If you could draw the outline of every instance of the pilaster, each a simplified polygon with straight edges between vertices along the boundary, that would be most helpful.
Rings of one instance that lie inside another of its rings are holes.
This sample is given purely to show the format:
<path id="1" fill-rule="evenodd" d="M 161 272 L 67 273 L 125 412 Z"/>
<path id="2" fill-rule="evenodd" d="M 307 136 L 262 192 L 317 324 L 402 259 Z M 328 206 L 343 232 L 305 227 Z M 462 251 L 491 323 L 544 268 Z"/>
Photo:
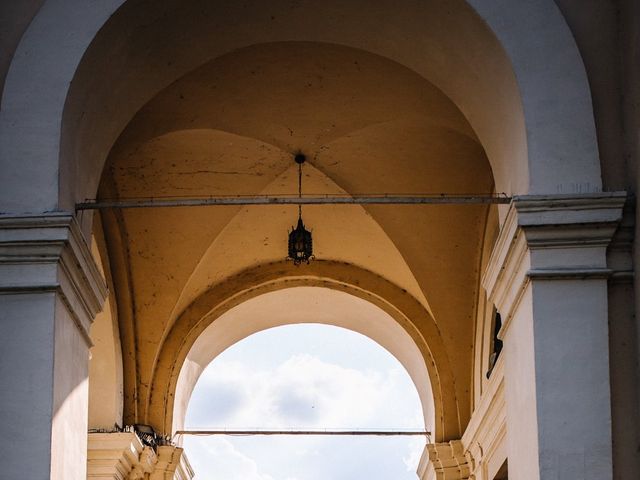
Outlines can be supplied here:
<path id="1" fill-rule="evenodd" d="M 0 393 L 0 434 L 10 440 L 5 449 L 6 461 L 2 470 L 9 478 L 84 480 L 86 476 L 88 371 L 89 326 L 101 307 L 106 295 L 106 288 L 78 226 L 70 213 L 51 213 L 42 215 L 14 216 L 0 215 L 0 384 L 4 387 Z"/>
<path id="2" fill-rule="evenodd" d="M 607 265 L 607 248 L 622 218 L 622 211 L 627 193 L 621 192 L 572 196 L 560 195 L 548 196 L 536 195 L 515 197 L 509 209 L 482 279 L 482 284 L 487 293 L 489 301 L 493 302 L 501 313 L 503 322 L 503 335 L 506 330 L 524 290 L 531 279 L 568 279 L 607 278 L 614 273 Z"/>
<path id="3" fill-rule="evenodd" d="M 611 434 L 611 413 L 608 330 L 608 280 L 615 273 L 607 261 L 607 249 L 618 227 L 626 197 L 624 193 L 614 192 L 588 195 L 524 196 L 514 198 L 482 280 L 489 299 L 502 315 L 503 325 L 499 335 L 504 341 L 503 353 L 505 394 L 507 413 L 507 446 L 510 476 L 521 479 L 589 478 L 612 479 Z"/>

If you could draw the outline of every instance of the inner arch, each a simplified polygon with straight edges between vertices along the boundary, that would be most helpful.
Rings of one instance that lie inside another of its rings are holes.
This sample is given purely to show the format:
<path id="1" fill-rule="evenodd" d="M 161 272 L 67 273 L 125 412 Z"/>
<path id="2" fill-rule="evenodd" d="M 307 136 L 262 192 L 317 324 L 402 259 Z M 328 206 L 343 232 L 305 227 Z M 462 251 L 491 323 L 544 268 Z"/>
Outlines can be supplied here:
<path id="1" fill-rule="evenodd" d="M 219 354 L 235 343 L 257 332 L 281 325 L 315 323 L 338 326 L 365 335 L 390 352 L 406 369 L 415 385 L 421 401 L 425 425 L 429 431 L 435 428 L 435 406 L 427 369 L 424 358 L 417 345 L 403 327 L 386 312 L 372 303 L 344 292 L 322 287 L 299 286 L 266 293 L 248 300 L 228 310 L 203 331 L 190 350 L 180 372 L 175 393 L 172 431 L 183 429 L 186 412 L 191 394 L 204 368 Z"/>

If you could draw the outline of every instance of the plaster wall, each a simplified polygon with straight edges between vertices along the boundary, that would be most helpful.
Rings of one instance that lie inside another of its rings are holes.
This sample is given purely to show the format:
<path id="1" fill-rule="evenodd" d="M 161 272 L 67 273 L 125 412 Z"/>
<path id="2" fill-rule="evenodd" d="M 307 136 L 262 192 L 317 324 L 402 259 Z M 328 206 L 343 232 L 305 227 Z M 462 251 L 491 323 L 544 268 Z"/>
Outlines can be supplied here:
<path id="1" fill-rule="evenodd" d="M 0 382 L 2 386 L 0 398 L 0 433 L 9 440 L 4 451 L 12 460 L 5 465 L 1 476 L 8 479 L 25 478 L 36 480 L 55 479 L 85 480 L 86 476 L 86 451 L 87 411 L 88 407 L 87 364 L 88 346 L 63 301 L 52 292 L 34 294 L 0 295 Z"/>
<path id="2" fill-rule="evenodd" d="M 507 447 L 510 475 L 519 480 L 538 480 L 542 478 L 538 458 L 538 427 L 536 419 L 537 403 L 535 387 L 535 363 L 533 322 L 531 316 L 533 304 L 531 285 L 524 291 L 518 306 L 513 315 L 509 328 L 504 337 L 503 360 L 504 365 L 506 416 L 507 422 Z"/>
<path id="3" fill-rule="evenodd" d="M 517 1 L 509 0 L 467 0 L 492 28 L 509 58 L 517 80 L 525 117 L 529 181 L 528 190 L 521 193 L 585 193 L 602 191 L 596 136 L 589 87 L 583 63 L 570 30 L 554 2 L 542 0 Z"/>
<path id="4" fill-rule="evenodd" d="M 110 430 L 116 425 L 122 426 L 123 398 L 122 358 L 117 328 L 114 324 L 113 313 L 110 299 L 106 300 L 103 311 L 96 318 L 91 327 L 91 338 L 94 344 L 90 351 L 89 372 L 89 428 Z"/>
<path id="5" fill-rule="evenodd" d="M 638 437 L 639 433 L 638 425 L 639 401 L 638 378 L 636 368 L 638 353 L 636 340 L 637 330 L 634 306 L 634 285 L 630 282 L 610 285 L 608 302 L 609 308 L 609 338 L 612 422 L 613 456 L 614 478 L 618 480 L 635 480 L 640 470 L 640 457 L 638 453 Z"/>
<path id="6" fill-rule="evenodd" d="M 88 342 L 80 333 L 71 315 L 62 300 L 58 297 L 55 306 L 53 377 L 53 416 L 51 430 L 51 468 L 50 479 L 55 480 L 85 480 L 86 476 L 88 391 Z"/>
<path id="7" fill-rule="evenodd" d="M 623 107 L 625 140 L 625 155 L 629 160 L 629 164 L 635 167 L 629 176 L 635 179 L 636 191 L 640 182 L 640 3 L 634 0 L 622 0 L 620 4 L 620 12 L 621 28 L 619 38 L 623 47 L 622 54 L 623 61 L 622 78 L 624 97 Z M 636 398 L 640 398 L 640 319 L 640 282 L 635 280 L 635 330 L 637 342 L 636 347 Z M 636 205 L 634 248 L 634 264 L 636 271 L 640 265 L 640 198 L 636 195 Z M 636 452 L 640 451 L 640 402 L 636 402 L 637 425 L 634 446 Z M 640 463 L 637 454 L 635 460 Z"/>
<path id="8" fill-rule="evenodd" d="M 112 292 L 106 299 L 103 309 L 96 317 L 90 329 L 90 337 L 93 344 L 90 350 L 89 361 L 89 429 L 96 429 L 111 430 L 116 425 L 123 426 L 123 372 L 122 351 L 116 310 L 111 306 L 115 301 L 115 297 Z M 91 246 L 91 252 L 102 277 L 106 279 L 109 284 L 113 284 L 109 269 L 105 270 L 99 250 L 104 246 L 104 237 L 98 221 L 94 228 L 95 235 L 92 239 Z"/>
<path id="9" fill-rule="evenodd" d="M 23 0 L 19 1 L 7 0 L 2 0 L 0 3 L 0 93 L 4 88 L 4 81 L 16 49 L 24 32 L 45 0 Z M 1 100 L 1 92 L 0 95 L 0 106 L 2 105 Z"/>
<path id="10" fill-rule="evenodd" d="M 620 190 L 635 190 L 635 174 L 628 157 L 624 154 L 623 101 L 623 93 L 621 79 L 623 55 L 612 54 L 625 48 L 620 44 L 620 24 L 622 20 L 617 0 L 555 0 L 569 26 L 584 62 L 591 92 L 591 98 L 597 130 L 598 146 L 604 188 L 611 191 Z"/>
<path id="11" fill-rule="evenodd" d="M 541 478 L 591 478 L 604 480 L 612 477 L 611 449 L 611 417 L 608 356 L 607 296 L 606 279 L 554 281 L 534 281 L 532 294 L 533 330 L 534 339 L 526 344 L 535 344 L 535 384 L 538 424 Z M 576 402 L 574 398 L 581 398 L 586 396 L 590 398 L 590 402 Z M 574 340 L 577 335 L 580 339 L 579 343 Z"/>
<path id="12" fill-rule="evenodd" d="M 0 294 L 0 386 L 0 434 L 5 440 L 4 455 L 12 460 L 3 464 L 2 479 L 28 478 L 34 480 L 45 480 L 50 478 L 53 407 L 54 316 L 55 302 L 55 293 L 31 294 Z"/>
<path id="13" fill-rule="evenodd" d="M 637 193 L 638 179 L 638 157 L 640 138 L 640 3 L 634 0 L 583 1 L 579 0 L 556 0 L 573 33 L 585 63 L 591 88 L 604 186 L 608 190 L 623 190 Z M 635 314 L 640 306 L 638 287 L 632 287 L 632 276 L 625 279 L 618 278 L 609 284 L 609 313 L 610 363 L 614 456 L 614 478 L 619 479 L 636 479 L 640 468 L 640 401 L 640 334 Z M 635 254 L 633 264 L 638 265 L 640 249 L 637 233 L 633 241 L 633 223 L 638 224 L 636 202 L 631 199 L 626 207 L 625 220 L 630 231 L 622 232 L 628 255 L 632 241 Z M 620 263 L 616 258 L 613 269 L 627 276 L 634 267 L 627 262 Z M 613 245 L 615 256 L 621 247 Z"/>

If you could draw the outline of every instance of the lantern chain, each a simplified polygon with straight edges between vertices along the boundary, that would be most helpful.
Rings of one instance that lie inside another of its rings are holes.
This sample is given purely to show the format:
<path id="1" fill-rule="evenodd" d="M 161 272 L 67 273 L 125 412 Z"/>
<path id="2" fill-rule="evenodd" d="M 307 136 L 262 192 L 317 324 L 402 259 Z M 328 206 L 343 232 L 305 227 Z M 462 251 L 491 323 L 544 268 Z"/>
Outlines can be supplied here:
<path id="1" fill-rule="evenodd" d="M 299 197 L 301 200 L 302 196 L 302 163 L 298 163 L 298 175 Z M 299 214 L 299 218 L 301 218 L 301 203 L 298 204 Z"/>

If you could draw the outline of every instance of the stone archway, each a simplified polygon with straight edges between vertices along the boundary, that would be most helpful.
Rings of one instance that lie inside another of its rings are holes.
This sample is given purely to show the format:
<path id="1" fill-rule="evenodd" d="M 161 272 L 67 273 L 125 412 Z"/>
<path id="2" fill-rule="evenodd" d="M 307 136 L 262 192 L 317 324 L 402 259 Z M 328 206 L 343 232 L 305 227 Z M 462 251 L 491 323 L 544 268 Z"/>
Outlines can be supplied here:
<path id="1" fill-rule="evenodd" d="M 417 384 L 423 382 L 418 377 L 428 371 L 431 392 L 421 389 L 420 394 L 427 414 L 432 407 L 435 419 L 434 438 L 445 440 L 459 437 L 461 428 L 453 377 L 440 333 L 432 317 L 418 301 L 405 291 L 383 278 L 365 270 L 341 262 L 317 261 L 303 271 L 285 262 L 264 265 L 245 271 L 221 284 L 213 287 L 194 301 L 177 320 L 164 342 L 155 366 L 149 403 L 144 414 L 149 424 L 165 434 L 169 434 L 174 424 L 175 401 L 184 402 L 184 398 L 176 399 L 176 392 L 181 370 L 187 356 L 200 335 L 224 313 L 250 299 L 267 293 L 289 288 L 305 286 L 321 287 L 344 292 L 373 304 L 393 318 L 413 341 L 422 358 L 422 362 L 412 357 L 409 373 Z M 377 338 L 376 332 L 360 331 L 366 335 Z M 189 395 L 191 391 L 187 388 L 179 395 Z M 189 382 L 191 389 L 195 383 L 193 378 Z M 231 339 L 234 332 L 227 332 Z M 401 359 L 403 354 L 395 352 Z M 259 329 L 259 322 L 254 326 Z M 427 397 L 432 393 L 433 399 Z"/>
<path id="2" fill-rule="evenodd" d="M 377 11 L 354 4 L 352 11 L 336 10 L 325 2 L 304 4 L 308 17 L 295 10 L 287 12 L 272 4 L 271 14 L 252 7 L 249 12 L 225 12 L 225 23 L 229 14 L 238 14 L 253 25 L 251 44 L 280 39 L 268 26 L 278 19 L 277 31 L 286 32 L 287 39 L 330 41 L 373 51 L 404 64 L 430 79 L 449 96 L 468 117 L 481 140 L 493 166 L 498 190 L 510 193 L 546 193 L 600 191 L 601 180 L 588 84 L 580 56 L 567 26 L 553 0 L 522 3 L 476 0 L 468 2 L 446 2 L 446 9 L 438 2 L 425 3 L 428 15 L 410 10 L 402 16 L 397 2 L 382 3 Z M 1 156 L 4 162 L 21 158 L 19 169 L 14 163 L 4 166 L 6 184 L 2 184 L 2 203 L 17 212 L 35 212 L 73 208 L 73 203 L 94 196 L 103 161 L 121 129 L 149 96 L 204 60 L 193 56 L 194 48 L 179 60 L 160 60 L 173 52 L 156 50 L 155 69 L 148 69 L 151 58 L 141 61 L 147 45 L 163 45 L 150 28 L 138 28 L 136 19 L 152 17 L 163 39 L 171 29 L 161 22 L 181 20 L 179 8 L 169 15 L 160 8 L 142 16 L 134 1 L 113 0 L 97 6 L 80 1 L 44 4 L 25 33 L 9 70 L 3 94 Z M 126 52 L 112 51 L 124 31 L 146 34 L 138 39 L 143 50 Z M 358 29 L 371 27 L 366 18 L 380 14 L 387 22 L 394 19 L 389 30 L 374 29 L 368 45 L 355 40 L 366 38 Z M 207 27 L 206 31 L 223 37 L 207 44 L 230 50 L 246 45 L 223 39 L 224 31 Z M 333 21 L 331 29 L 323 29 L 322 17 L 337 14 L 345 20 L 343 32 Z M 407 58 L 407 52 L 416 52 L 416 41 L 425 41 L 421 59 Z M 198 28 L 183 28 L 175 39 L 192 43 L 197 39 L 183 35 L 186 31 L 198 32 Z M 36 184 L 38 193 L 25 196 L 21 186 Z M 436 78 L 423 67 L 433 64 L 442 76 Z M 35 134 L 41 139 L 36 150 L 30 140 Z M 215 9 L 208 15 L 198 15 L 199 20 L 216 17 Z M 225 51 L 206 52 L 209 58 Z M 134 65 L 147 65 L 145 70 L 136 70 Z M 538 28 L 546 32 L 541 43 Z M 399 38 L 393 24 L 404 33 Z M 446 59 L 448 68 L 436 59 Z M 122 96 L 113 98 L 114 89 Z M 386 43 L 379 40 L 390 34 Z M 419 23 L 431 19 L 432 24 Z"/>
<path id="3" fill-rule="evenodd" d="M 81 237 L 90 232 L 91 216 L 81 218 L 82 230 L 71 215 L 50 212 L 71 211 L 76 202 L 95 195 L 102 167 L 117 138 L 138 111 L 167 86 L 211 59 L 250 45 L 295 41 L 340 45 L 387 59 L 424 77 L 454 103 L 477 137 L 477 144 L 489 160 L 496 189 L 514 194 L 543 194 L 534 198 L 516 197 L 509 213 L 503 212 L 503 227 L 483 283 L 491 301 L 509 314 L 503 334 L 517 339 L 504 352 L 512 369 L 507 371 L 511 425 L 527 434 L 510 442 L 519 477 L 538 478 L 542 471 L 558 469 L 556 459 L 574 455 L 566 438 L 579 439 L 578 448 L 588 456 L 602 453 L 603 477 L 611 476 L 609 390 L 607 336 L 607 245 L 620 218 L 623 196 L 598 195 L 601 183 L 588 85 L 580 55 L 554 1 L 506 2 L 483 0 L 420 3 L 423 8 L 400 10 L 397 2 L 380 3 L 379 9 L 371 9 L 368 2 L 350 4 L 307 1 L 301 8 L 264 12 L 250 4 L 248 10 L 219 11 L 211 2 L 169 2 L 150 13 L 138 0 L 104 2 L 97 6 L 80 0 L 60 2 L 46 1 L 21 39 L 3 90 L 0 139 L 2 226 L 2 245 L 11 253 L 3 262 L 3 323 L 23 334 L 27 318 L 33 330 L 15 339 L 5 355 L 22 361 L 26 350 L 36 345 L 43 358 L 24 362 L 22 378 L 8 377 L 7 383 L 21 392 L 8 412 L 18 424 L 52 427 L 52 436 L 18 435 L 10 447 L 9 475 L 31 475 L 60 477 L 66 469 L 80 478 L 86 417 L 73 416 L 87 405 L 82 384 L 86 377 L 87 331 L 105 296 L 102 280 Z M 170 389 L 148 391 L 147 377 L 139 381 L 141 395 L 134 391 L 132 419 L 150 418 L 158 400 L 163 405 Z M 170 368 L 182 341 L 173 332 L 146 330 L 160 338 L 169 355 L 146 352 L 145 366 Z M 454 397 L 451 420 L 471 415 L 459 408 L 461 382 L 446 389 Z M 34 386 L 25 380 L 33 373 L 48 389 L 43 396 L 31 396 Z M 224 27 L 230 18 L 241 18 L 253 36 Z M 461 258 L 453 254 L 436 258 L 440 272 L 450 273 L 449 262 Z M 466 294 L 479 287 L 480 262 L 476 262 L 472 288 L 458 288 Z M 555 384 L 572 385 L 577 393 L 570 396 L 549 387 Z M 133 299 L 133 288 L 124 280 L 122 304 Z M 33 465 L 20 459 L 33 450 L 43 453 Z M 599 366 L 587 376 L 581 367 L 585 359 Z M 410 237 L 408 250 L 420 250 L 422 238 Z M 443 297 L 460 286 L 453 280 L 443 288 Z M 516 387 L 520 381 L 533 388 L 527 397 Z M 439 241 L 455 248 L 450 230 Z M 570 323 L 586 333 L 578 336 L 563 326 Z M 560 435 L 554 427 L 560 419 L 568 425 Z M 188 9 L 212 5 L 201 16 Z M 598 420 L 585 432 L 584 417 Z M 552 400 L 559 398 L 564 405 L 561 415 Z M 448 325 L 441 308 L 438 327 Z M 461 420 L 451 431 L 460 432 L 467 422 Z M 567 350 L 569 361 L 553 356 Z M 207 45 L 211 50 L 192 49 L 193 44 Z M 123 241 L 125 269 L 129 246 Z M 407 222 L 397 222 L 396 229 L 409 228 Z M 167 424 L 163 413 L 155 424 Z M 430 283 L 423 271 L 422 286 Z M 74 425 L 67 435 L 66 421 Z M 127 270 L 116 275 L 126 279 Z"/>

